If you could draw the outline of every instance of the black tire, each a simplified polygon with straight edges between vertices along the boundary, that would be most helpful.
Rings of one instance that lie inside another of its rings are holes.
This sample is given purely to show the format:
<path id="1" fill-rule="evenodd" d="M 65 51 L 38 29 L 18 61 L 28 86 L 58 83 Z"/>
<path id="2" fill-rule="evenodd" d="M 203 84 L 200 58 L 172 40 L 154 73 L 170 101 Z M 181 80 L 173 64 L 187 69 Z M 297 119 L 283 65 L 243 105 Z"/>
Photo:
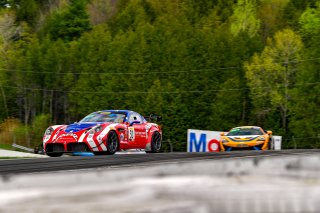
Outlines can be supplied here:
<path id="1" fill-rule="evenodd" d="M 94 151 L 93 154 L 98 156 L 101 155 L 105 155 L 108 153 L 105 151 Z"/>
<path id="2" fill-rule="evenodd" d="M 161 149 L 162 143 L 162 138 L 160 133 L 158 132 L 154 132 L 152 136 L 151 143 L 150 145 L 151 151 L 146 151 L 146 153 L 159 153 Z"/>
<path id="3" fill-rule="evenodd" d="M 274 142 L 272 137 L 270 137 L 268 144 L 268 150 L 274 150 Z"/>
<path id="4" fill-rule="evenodd" d="M 50 152 L 45 154 L 49 155 L 47 156 L 54 157 L 60 157 L 64 154 L 61 152 L 62 153 L 58 152 Z"/>
<path id="5" fill-rule="evenodd" d="M 111 155 L 115 154 L 116 151 L 118 151 L 119 145 L 119 140 L 117 135 L 115 131 L 110 131 L 110 133 L 109 133 L 107 138 L 106 145 L 107 149 L 106 154 Z"/>
<path id="6" fill-rule="evenodd" d="M 95 156 L 96 155 L 111 155 L 115 154 L 116 150 L 117 152 L 119 148 L 119 140 L 116 132 L 114 131 L 110 131 L 107 138 L 106 143 L 106 145 L 107 151 L 93 152 Z"/>

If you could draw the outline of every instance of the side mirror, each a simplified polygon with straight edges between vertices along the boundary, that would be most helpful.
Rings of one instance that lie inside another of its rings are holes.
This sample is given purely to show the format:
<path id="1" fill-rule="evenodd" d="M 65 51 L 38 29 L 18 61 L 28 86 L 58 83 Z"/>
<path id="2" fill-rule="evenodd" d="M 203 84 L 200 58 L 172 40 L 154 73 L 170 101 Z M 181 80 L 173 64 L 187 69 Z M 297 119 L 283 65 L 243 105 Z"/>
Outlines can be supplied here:
<path id="1" fill-rule="evenodd" d="M 270 135 L 272 134 L 272 131 L 267 131 L 267 134 Z"/>
<path id="2" fill-rule="evenodd" d="M 225 135 L 223 131 L 222 133 L 219 134 L 222 136 L 224 136 Z"/>
<path id="3" fill-rule="evenodd" d="M 162 121 L 162 117 L 161 116 L 157 116 L 156 122 L 157 121 L 158 122 Z"/>
<path id="4" fill-rule="evenodd" d="M 140 124 L 140 121 L 135 120 L 131 122 L 130 125 L 131 126 L 135 124 Z"/>

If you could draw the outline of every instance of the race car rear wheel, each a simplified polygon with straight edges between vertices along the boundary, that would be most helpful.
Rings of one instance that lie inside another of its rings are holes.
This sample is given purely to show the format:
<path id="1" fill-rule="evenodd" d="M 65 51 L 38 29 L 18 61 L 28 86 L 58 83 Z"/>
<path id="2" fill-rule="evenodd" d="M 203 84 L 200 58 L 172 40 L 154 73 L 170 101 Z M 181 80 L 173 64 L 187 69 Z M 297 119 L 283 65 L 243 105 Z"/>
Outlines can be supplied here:
<path id="1" fill-rule="evenodd" d="M 151 151 L 146 151 L 146 153 L 156 153 L 160 152 L 161 147 L 162 143 L 162 141 L 161 134 L 158 132 L 154 132 L 152 136 L 151 144 L 150 145 Z"/>

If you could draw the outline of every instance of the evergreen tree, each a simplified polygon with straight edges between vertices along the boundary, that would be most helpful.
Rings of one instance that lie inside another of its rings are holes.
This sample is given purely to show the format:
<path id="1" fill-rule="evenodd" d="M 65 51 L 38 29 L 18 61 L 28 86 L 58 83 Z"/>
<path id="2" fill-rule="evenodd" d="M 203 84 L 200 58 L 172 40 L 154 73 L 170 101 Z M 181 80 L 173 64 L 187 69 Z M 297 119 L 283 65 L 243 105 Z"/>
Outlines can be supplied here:
<path id="1" fill-rule="evenodd" d="M 82 33 L 87 31 L 91 29 L 90 23 L 89 16 L 86 10 L 87 0 L 70 0 L 70 5 L 66 6 L 66 7 L 56 11 L 50 16 L 49 16 L 47 25 L 43 31 L 50 33 L 49 34 L 53 40 L 62 39 L 68 41 L 75 39 L 80 37 Z"/>

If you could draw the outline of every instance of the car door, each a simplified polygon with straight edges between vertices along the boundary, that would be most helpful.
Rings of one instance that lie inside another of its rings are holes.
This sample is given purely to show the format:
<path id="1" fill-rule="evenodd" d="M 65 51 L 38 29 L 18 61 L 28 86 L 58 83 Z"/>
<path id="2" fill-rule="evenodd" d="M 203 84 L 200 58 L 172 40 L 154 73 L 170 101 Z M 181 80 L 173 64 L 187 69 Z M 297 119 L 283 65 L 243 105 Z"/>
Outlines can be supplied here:
<path id="1" fill-rule="evenodd" d="M 145 148 L 146 138 L 146 123 L 142 116 L 137 113 L 131 113 L 131 115 L 129 117 L 128 137 L 128 140 L 131 145 L 135 147 L 132 148 Z"/>

